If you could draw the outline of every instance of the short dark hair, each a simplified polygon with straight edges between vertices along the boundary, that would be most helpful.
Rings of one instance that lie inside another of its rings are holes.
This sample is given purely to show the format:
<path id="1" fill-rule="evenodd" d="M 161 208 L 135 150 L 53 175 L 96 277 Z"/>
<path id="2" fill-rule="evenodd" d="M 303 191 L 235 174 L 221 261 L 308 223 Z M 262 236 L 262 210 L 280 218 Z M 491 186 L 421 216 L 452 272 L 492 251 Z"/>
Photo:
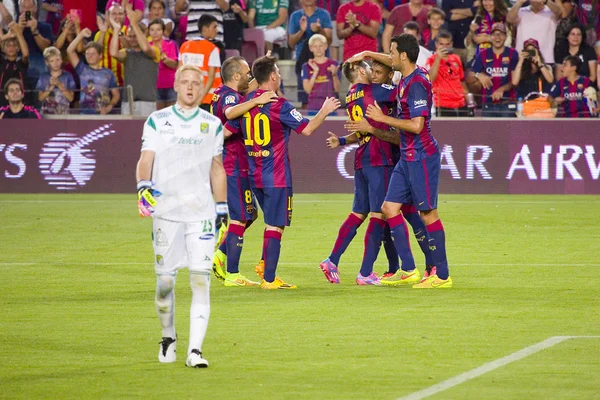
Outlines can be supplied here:
<path id="1" fill-rule="evenodd" d="M 414 21 L 408 21 L 403 25 L 403 29 L 413 30 L 417 32 L 417 35 L 419 35 L 421 31 L 420 27 L 418 23 Z"/>
<path id="2" fill-rule="evenodd" d="M 367 62 L 363 60 L 356 63 L 352 63 L 346 62 L 342 65 L 342 69 L 343 73 L 346 78 L 350 83 L 354 83 L 358 76 L 358 68 L 368 68 Z"/>
<path id="3" fill-rule="evenodd" d="M 16 78 L 10 78 L 5 84 L 3 89 L 5 94 L 8 93 L 10 85 L 16 85 L 14 84 L 18 85 L 22 93 L 24 91 L 22 81 Z"/>
<path id="4" fill-rule="evenodd" d="M 158 3 L 163 7 L 161 8 L 166 9 L 166 5 L 164 0 L 151 0 L 148 5 L 148 9 L 150 9 L 154 3 Z"/>
<path id="5" fill-rule="evenodd" d="M 208 27 L 214 22 L 218 22 L 216 18 L 216 17 L 213 16 L 209 14 L 204 14 L 202 15 L 201 15 L 198 21 L 198 28 L 201 32 L 204 27 Z"/>
<path id="6" fill-rule="evenodd" d="M 436 38 L 436 42 L 440 39 L 448 39 L 452 41 L 453 38 L 451 33 L 449 31 L 441 29 Z"/>
<path id="7" fill-rule="evenodd" d="M 270 57 L 264 56 L 255 60 L 252 66 L 252 73 L 254 77 L 259 85 L 268 82 L 271 73 L 275 72 L 275 70 L 277 59 L 274 57 Z"/>
<path id="8" fill-rule="evenodd" d="M 400 53 L 406 53 L 407 57 L 412 64 L 416 63 L 420 50 L 418 41 L 414 36 L 409 34 L 403 33 L 392 38 L 391 42 L 397 44 L 397 51 Z"/>
<path id="9" fill-rule="evenodd" d="M 442 17 L 442 19 L 445 19 L 446 17 L 446 13 L 441 9 L 437 7 L 433 7 L 428 11 L 427 16 L 429 18 L 434 15 L 438 15 Z"/>
<path id="10" fill-rule="evenodd" d="M 246 60 L 240 56 L 234 56 L 226 59 L 221 67 L 221 76 L 224 83 L 226 83 L 232 80 L 235 73 L 240 73 L 241 70 L 240 63 Z"/>
<path id="11" fill-rule="evenodd" d="M 86 50 L 90 48 L 94 48 L 98 53 L 98 54 L 102 55 L 103 53 L 103 46 L 100 44 L 94 41 L 90 41 L 85 45 L 84 50 Z"/>
<path id="12" fill-rule="evenodd" d="M 579 57 L 577 56 L 570 55 L 566 57 L 565 57 L 563 61 L 563 64 L 567 62 L 572 66 L 575 66 L 578 71 L 581 65 L 581 61 Z"/>
<path id="13" fill-rule="evenodd" d="M 372 67 L 378 66 L 387 69 L 390 73 L 392 70 L 391 66 L 389 66 L 379 61 L 374 59 L 373 61 L 372 59 Z"/>
<path id="14" fill-rule="evenodd" d="M 158 19 L 154 19 L 149 22 L 147 27 L 148 29 L 149 30 L 152 25 L 159 25 L 161 26 L 163 31 L 167 28 L 162 20 L 157 18 Z"/>

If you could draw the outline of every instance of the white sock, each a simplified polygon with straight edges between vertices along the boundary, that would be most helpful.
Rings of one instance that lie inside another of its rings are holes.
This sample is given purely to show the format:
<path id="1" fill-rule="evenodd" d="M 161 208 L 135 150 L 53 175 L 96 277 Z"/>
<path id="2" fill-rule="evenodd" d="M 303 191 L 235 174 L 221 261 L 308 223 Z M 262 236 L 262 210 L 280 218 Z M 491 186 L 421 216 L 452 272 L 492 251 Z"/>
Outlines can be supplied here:
<path id="1" fill-rule="evenodd" d="M 174 310 L 175 294 L 174 290 L 175 284 L 175 276 L 167 275 L 158 275 L 157 279 L 155 299 L 156 310 L 162 327 L 162 337 L 176 338 L 174 323 Z"/>
<path id="2" fill-rule="evenodd" d="M 207 330 L 210 313 L 210 296 L 209 292 L 210 286 L 210 272 L 204 272 L 190 273 L 190 283 L 192 291 L 192 301 L 190 311 L 190 334 L 189 338 L 188 355 L 194 349 L 201 350 L 205 335 Z"/>

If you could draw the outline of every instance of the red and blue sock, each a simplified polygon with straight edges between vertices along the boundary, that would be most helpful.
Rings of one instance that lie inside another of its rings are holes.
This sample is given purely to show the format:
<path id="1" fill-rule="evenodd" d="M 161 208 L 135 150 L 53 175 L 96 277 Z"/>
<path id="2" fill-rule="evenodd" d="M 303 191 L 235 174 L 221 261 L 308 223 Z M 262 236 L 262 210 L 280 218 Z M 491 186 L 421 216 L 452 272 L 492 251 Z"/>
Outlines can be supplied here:
<path id="1" fill-rule="evenodd" d="M 431 252 L 429 248 L 429 236 L 426 227 L 415 206 L 409 205 L 403 205 L 401 210 L 406 220 L 411 226 L 418 243 L 426 259 L 426 264 L 428 271 L 434 265 Z"/>
<path id="2" fill-rule="evenodd" d="M 389 265 L 388 272 L 395 273 L 400 268 L 399 263 L 399 258 L 392 238 L 390 229 L 389 224 L 386 223 L 384 231 L 383 245 L 385 250 Z"/>
<path id="3" fill-rule="evenodd" d="M 276 270 L 280 254 L 282 233 L 274 230 L 265 230 L 263 244 L 263 251 L 265 264 L 264 279 L 267 282 L 273 282 L 276 276 Z"/>
<path id="4" fill-rule="evenodd" d="M 444 280 L 449 278 L 449 271 L 446 252 L 445 237 L 445 232 L 441 220 L 438 220 L 426 227 L 429 235 L 429 246 L 431 251 L 433 262 L 436 267 L 436 273 L 439 278 Z"/>
<path id="5" fill-rule="evenodd" d="M 227 255 L 227 249 L 226 240 L 223 240 L 219 246 L 218 249 L 219 250 L 225 254 Z M 256 219 L 254 219 L 246 221 L 245 229 L 247 229 L 252 225 L 255 220 Z"/>
<path id="6" fill-rule="evenodd" d="M 334 247 L 329 257 L 330 261 L 337 265 L 338 265 L 342 254 L 344 253 L 351 242 L 356 235 L 357 231 L 363 221 L 358 217 L 354 214 L 351 213 L 343 223 L 340 228 L 335 242 Z"/>
<path id="7" fill-rule="evenodd" d="M 409 239 L 408 227 L 402 213 L 389 219 L 388 222 L 396 249 L 402 263 L 401 267 L 403 271 L 411 271 L 416 268 L 414 258 L 412 254 Z"/>
<path id="8" fill-rule="evenodd" d="M 238 225 L 234 224 L 229 224 L 228 230 L 225 241 L 226 245 L 227 263 L 227 273 L 239 273 L 239 263 L 243 246 L 244 240 L 245 226 Z"/>
<path id="9" fill-rule="evenodd" d="M 369 276 L 373 271 L 373 266 L 376 260 L 381 247 L 386 222 L 379 218 L 371 217 L 365 234 L 364 245 L 364 253 L 360 273 L 363 276 Z"/>

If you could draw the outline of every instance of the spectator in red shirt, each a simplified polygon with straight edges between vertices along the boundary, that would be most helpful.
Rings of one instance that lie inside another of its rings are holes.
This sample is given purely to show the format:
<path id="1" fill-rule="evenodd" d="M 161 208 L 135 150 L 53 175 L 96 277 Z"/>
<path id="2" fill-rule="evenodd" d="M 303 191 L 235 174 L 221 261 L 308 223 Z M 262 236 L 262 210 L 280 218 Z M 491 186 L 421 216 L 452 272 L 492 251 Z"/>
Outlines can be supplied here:
<path id="1" fill-rule="evenodd" d="M 341 5 L 338 10 L 336 21 L 337 35 L 339 39 L 345 39 L 344 44 L 343 57 L 345 60 L 362 51 L 372 51 L 376 52 L 378 48 L 377 36 L 382 22 L 381 10 L 379 6 L 367 0 L 352 0 L 352 2 Z"/>
<path id="2" fill-rule="evenodd" d="M 472 116 L 472 111 L 465 105 L 467 104 L 466 97 L 468 93 L 467 87 L 464 81 L 464 72 L 461 60 L 459 56 L 451 53 L 453 45 L 452 35 L 448 32 L 443 30 L 437 35 L 436 42 L 436 52 L 427 60 L 426 65 L 429 70 L 429 75 L 432 82 L 433 96 L 433 102 L 438 111 L 438 116 L 457 117 Z"/>
<path id="3" fill-rule="evenodd" d="M 382 44 L 384 52 L 389 53 L 392 37 L 403 33 L 403 27 L 406 22 L 413 21 L 419 24 L 420 32 L 422 32 L 428 28 L 428 12 L 431 6 L 425 5 L 423 0 L 410 0 L 409 3 L 397 6 L 392 11 L 386 23 L 382 36 Z"/>

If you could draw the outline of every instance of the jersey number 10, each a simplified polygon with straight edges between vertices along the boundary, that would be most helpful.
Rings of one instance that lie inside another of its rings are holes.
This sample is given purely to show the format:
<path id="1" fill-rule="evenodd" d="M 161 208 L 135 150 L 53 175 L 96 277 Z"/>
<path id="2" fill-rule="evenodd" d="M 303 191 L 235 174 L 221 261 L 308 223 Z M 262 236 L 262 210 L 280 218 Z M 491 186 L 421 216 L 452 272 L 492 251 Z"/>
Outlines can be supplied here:
<path id="1" fill-rule="evenodd" d="M 246 137 L 244 143 L 247 146 L 253 146 L 255 142 L 258 146 L 265 146 L 269 145 L 271 141 L 270 122 L 268 116 L 262 113 L 259 113 L 253 116 L 248 112 L 242 115 L 244 121 Z"/>

